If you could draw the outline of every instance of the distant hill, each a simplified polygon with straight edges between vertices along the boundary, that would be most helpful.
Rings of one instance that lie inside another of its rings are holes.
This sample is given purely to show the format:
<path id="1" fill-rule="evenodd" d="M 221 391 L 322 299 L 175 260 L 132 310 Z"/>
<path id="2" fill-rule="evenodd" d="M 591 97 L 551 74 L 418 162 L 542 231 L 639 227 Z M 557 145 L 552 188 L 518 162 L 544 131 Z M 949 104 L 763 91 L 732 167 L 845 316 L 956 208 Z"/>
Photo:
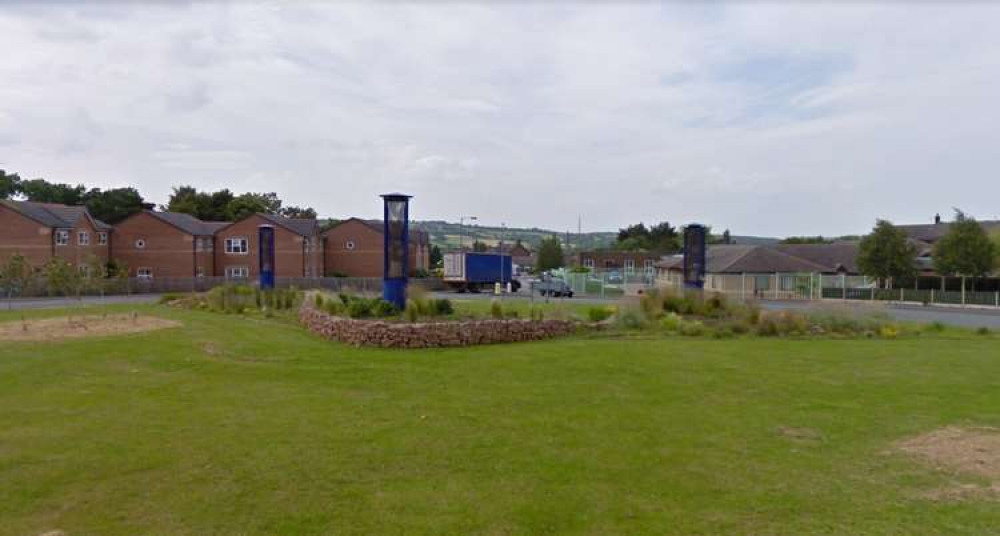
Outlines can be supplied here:
<path id="1" fill-rule="evenodd" d="M 467 247 L 477 240 L 492 246 L 497 244 L 502 237 L 507 244 L 520 240 L 531 248 L 536 249 L 542 239 L 554 235 L 558 236 L 565 246 L 575 249 L 593 249 L 611 246 L 615 241 L 617 232 L 593 232 L 580 234 L 560 232 L 535 227 L 529 228 L 509 227 L 505 229 L 499 227 L 483 226 L 471 224 L 460 225 L 456 223 L 441 221 L 416 221 L 416 225 L 428 232 L 431 243 L 444 249 L 457 248 L 462 242 Z"/>

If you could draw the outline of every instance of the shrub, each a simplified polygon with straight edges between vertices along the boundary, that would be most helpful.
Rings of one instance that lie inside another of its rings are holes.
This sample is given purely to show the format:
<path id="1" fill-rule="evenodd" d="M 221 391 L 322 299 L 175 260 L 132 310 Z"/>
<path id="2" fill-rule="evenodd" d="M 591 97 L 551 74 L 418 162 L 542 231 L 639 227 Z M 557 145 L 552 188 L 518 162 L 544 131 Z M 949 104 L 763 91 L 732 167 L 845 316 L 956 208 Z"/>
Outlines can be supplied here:
<path id="1" fill-rule="evenodd" d="M 369 300 L 362 298 L 358 298 L 347 301 L 346 309 L 347 313 L 350 318 L 366 318 L 372 315 L 372 308 L 371 303 Z"/>
<path id="2" fill-rule="evenodd" d="M 371 312 L 375 317 L 384 318 L 397 315 L 399 312 L 396 305 L 381 298 L 376 298 L 371 301 Z"/>
<path id="3" fill-rule="evenodd" d="M 663 314 L 663 299 L 657 289 L 650 289 L 640 297 L 640 308 L 647 318 L 651 319 L 655 319 Z M 598 322 L 602 320 L 593 320 Z"/>
<path id="4" fill-rule="evenodd" d="M 706 330 L 705 325 L 701 322 L 696 320 L 692 321 L 689 320 L 682 323 L 680 327 L 680 334 L 684 336 L 700 336 L 705 334 Z"/>
<path id="5" fill-rule="evenodd" d="M 437 299 L 432 301 L 433 304 L 432 309 L 434 314 L 440 316 L 448 316 L 454 314 L 454 310 L 452 302 L 448 299 L 444 298 L 445 299 Z"/>
<path id="6" fill-rule="evenodd" d="M 406 305 L 407 306 L 404 312 L 406 320 L 411 323 L 415 323 L 419 318 L 419 312 L 417 307 L 411 302 Z"/>
<path id="7" fill-rule="evenodd" d="M 178 293 L 164 293 L 159 299 L 158 303 L 163 304 L 167 304 L 181 299 L 184 297 Z"/>
<path id="8" fill-rule="evenodd" d="M 592 307 L 587 310 L 587 317 L 590 322 L 596 323 L 605 321 L 615 313 L 611 308 L 605 307 Z"/>
<path id="9" fill-rule="evenodd" d="M 334 300 L 327 300 L 324 305 L 323 310 L 327 313 L 334 316 L 338 316 L 344 313 L 345 309 L 345 306 L 339 302 Z"/>
<path id="10" fill-rule="evenodd" d="M 504 313 L 505 318 L 515 319 L 519 318 L 519 312 L 516 310 L 509 310 Z"/>
<path id="11" fill-rule="evenodd" d="M 735 337 L 735 333 L 729 326 L 723 326 L 712 332 L 712 337 L 719 339 L 730 339 Z"/>
<path id="12" fill-rule="evenodd" d="M 634 330 L 641 329 L 647 325 L 642 314 L 638 311 L 634 309 L 629 309 L 620 312 L 617 317 L 620 325 L 623 329 Z"/>
<path id="13" fill-rule="evenodd" d="M 987 336 L 991 334 L 992 333 L 990 329 L 987 327 L 983 326 L 978 328 L 977 327 L 976 333 L 979 335 Z"/>
<path id="14" fill-rule="evenodd" d="M 323 295 L 319 293 L 316 293 L 314 297 L 314 305 L 319 309 L 323 309 L 324 301 Z"/>
<path id="15" fill-rule="evenodd" d="M 493 300 L 491 304 L 490 311 L 491 317 L 495 319 L 502 319 L 504 315 L 502 304 L 497 300 Z"/>
<path id="16" fill-rule="evenodd" d="M 681 317 L 677 313 L 671 312 L 664 316 L 660 320 L 660 326 L 665 330 L 671 332 L 676 332 L 680 330 L 683 323 L 684 323 Z"/>
<path id="17" fill-rule="evenodd" d="M 926 331 L 933 332 L 942 332 L 946 330 L 946 325 L 939 321 L 934 321 L 925 327 Z"/>
<path id="18" fill-rule="evenodd" d="M 887 339 L 893 339 L 897 338 L 900 333 L 899 327 L 892 324 L 888 324 L 883 326 L 879 330 L 879 337 Z"/>

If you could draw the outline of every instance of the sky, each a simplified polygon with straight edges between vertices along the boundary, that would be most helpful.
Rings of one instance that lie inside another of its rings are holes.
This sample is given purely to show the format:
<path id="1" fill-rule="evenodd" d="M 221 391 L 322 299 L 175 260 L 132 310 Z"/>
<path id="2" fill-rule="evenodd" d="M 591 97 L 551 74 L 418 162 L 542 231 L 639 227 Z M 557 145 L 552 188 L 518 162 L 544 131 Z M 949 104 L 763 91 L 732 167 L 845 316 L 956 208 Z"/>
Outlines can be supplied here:
<path id="1" fill-rule="evenodd" d="M 413 195 L 412 217 L 453 221 L 474 214 L 485 225 L 534 226 L 561 230 L 610 231 L 638 221 L 702 222 L 737 235 L 840 235 L 866 232 L 878 217 L 901 223 L 929 223 L 937 212 L 948 218 L 955 206 L 983 220 L 1000 215 L 1000 31 L 1000 3 L 886 3 L 748 2 L 733 3 L 396 3 L 0 3 L 0 168 L 33 178 L 103 187 L 134 186 L 150 201 L 164 203 L 174 185 L 241 191 L 276 191 L 287 204 L 315 207 L 322 217 L 380 216 L 380 193 L 399 190 Z"/>

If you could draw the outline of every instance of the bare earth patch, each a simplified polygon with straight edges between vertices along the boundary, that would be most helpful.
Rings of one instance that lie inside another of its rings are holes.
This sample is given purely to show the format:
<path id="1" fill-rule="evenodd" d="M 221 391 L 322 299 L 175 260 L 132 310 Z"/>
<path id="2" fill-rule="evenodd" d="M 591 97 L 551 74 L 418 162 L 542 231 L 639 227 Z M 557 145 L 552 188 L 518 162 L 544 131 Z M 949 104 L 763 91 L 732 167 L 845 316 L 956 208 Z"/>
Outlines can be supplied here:
<path id="1" fill-rule="evenodd" d="M 0 341 L 20 342 L 53 341 L 75 338 L 119 335 L 151 331 L 181 326 L 179 322 L 153 316 L 137 315 L 109 315 L 105 316 L 82 316 L 35 319 L 0 323 Z"/>
<path id="2" fill-rule="evenodd" d="M 986 478 L 990 483 L 985 486 L 958 483 L 951 487 L 933 492 L 927 497 L 936 500 L 957 500 L 971 498 L 997 497 L 1000 492 L 1000 429 L 984 427 L 965 428 L 951 426 L 915 437 L 897 444 L 900 449 L 919 458 L 940 469 L 962 474 Z"/>

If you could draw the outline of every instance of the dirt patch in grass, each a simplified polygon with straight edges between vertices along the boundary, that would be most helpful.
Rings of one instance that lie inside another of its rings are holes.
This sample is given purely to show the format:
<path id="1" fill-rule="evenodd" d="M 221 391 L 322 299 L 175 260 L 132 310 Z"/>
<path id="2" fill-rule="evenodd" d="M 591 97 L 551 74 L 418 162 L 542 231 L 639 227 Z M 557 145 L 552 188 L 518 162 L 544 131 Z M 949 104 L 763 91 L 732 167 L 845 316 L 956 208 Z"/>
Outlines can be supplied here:
<path id="1" fill-rule="evenodd" d="M 0 323 L 0 341 L 19 342 L 56 341 L 67 339 L 88 337 L 109 336 L 145 332 L 181 326 L 179 322 L 152 316 L 130 315 L 81 316 L 34 319 Z"/>
<path id="2" fill-rule="evenodd" d="M 965 483 L 956 483 L 952 486 L 931 492 L 927 497 L 933 500 L 952 500 L 994 498 L 1000 497 L 1000 429 L 984 427 L 947 427 L 900 442 L 898 446 L 901 450 L 917 457 L 939 469 L 965 475 L 984 478 L 989 482 L 985 486 Z"/>
<path id="3" fill-rule="evenodd" d="M 820 443 L 823 441 L 823 437 L 820 431 L 812 428 L 794 427 L 781 427 L 779 430 L 780 435 L 795 442 L 804 443 Z"/>

